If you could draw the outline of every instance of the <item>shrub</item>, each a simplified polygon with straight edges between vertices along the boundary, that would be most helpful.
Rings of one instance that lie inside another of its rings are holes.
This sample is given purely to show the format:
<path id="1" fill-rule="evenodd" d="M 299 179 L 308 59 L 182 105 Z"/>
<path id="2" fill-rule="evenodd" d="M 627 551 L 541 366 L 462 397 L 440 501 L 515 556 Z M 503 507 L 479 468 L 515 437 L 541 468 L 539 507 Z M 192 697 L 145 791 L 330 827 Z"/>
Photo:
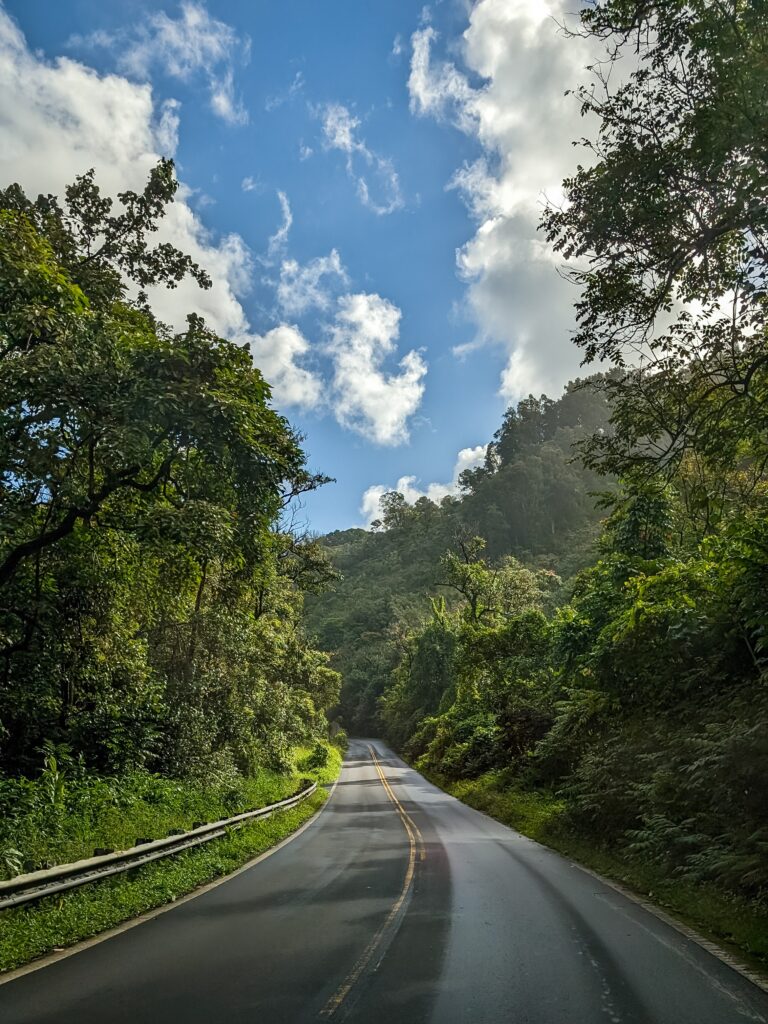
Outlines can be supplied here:
<path id="1" fill-rule="evenodd" d="M 327 766 L 329 758 L 329 753 L 327 747 L 318 741 L 315 743 L 311 753 L 300 762 L 299 766 L 302 770 L 309 771 L 323 768 Z"/>

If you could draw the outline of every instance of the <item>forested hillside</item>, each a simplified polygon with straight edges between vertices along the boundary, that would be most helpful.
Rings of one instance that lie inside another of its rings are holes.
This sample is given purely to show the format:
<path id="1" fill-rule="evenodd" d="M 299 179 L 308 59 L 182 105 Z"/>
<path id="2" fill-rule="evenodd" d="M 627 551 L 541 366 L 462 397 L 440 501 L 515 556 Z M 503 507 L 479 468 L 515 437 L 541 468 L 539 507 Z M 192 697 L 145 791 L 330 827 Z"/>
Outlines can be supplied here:
<path id="1" fill-rule="evenodd" d="M 486 468 L 464 477 L 463 494 L 436 507 L 423 500 L 412 508 L 387 495 L 378 532 L 332 535 L 324 541 L 345 579 L 336 595 L 312 606 L 312 622 L 345 677 L 341 713 L 353 728 L 380 728 L 410 759 L 462 795 L 553 842 L 576 836 L 679 885 L 706 885 L 764 908 L 768 890 L 768 692 L 766 685 L 768 610 L 768 349 L 765 320 L 768 282 L 765 31 L 756 5 L 672 4 L 642 6 L 610 0 L 584 10 L 583 32 L 606 44 L 613 60 L 633 55 L 614 82 L 608 62 L 580 93 L 583 109 L 600 123 L 598 139 L 565 187 L 566 203 L 545 213 L 543 229 L 566 259 L 577 290 L 577 342 L 588 361 L 603 359 L 613 366 L 592 391 L 570 389 L 559 402 L 529 400 L 510 410 L 489 452 Z M 764 928 L 751 947 L 768 952 Z M 599 510 L 587 492 L 606 491 Z"/>
<path id="2" fill-rule="evenodd" d="M 203 287 L 210 285 L 206 272 L 166 242 L 152 246 L 152 235 L 178 188 L 170 162 L 159 163 L 142 194 L 124 193 L 116 210 L 89 173 L 72 184 L 62 202 L 50 195 L 31 202 L 16 185 L 0 193 L 0 810 L 0 857 L 7 874 L 86 854 L 108 841 L 131 844 L 149 828 L 188 827 L 196 812 L 214 817 L 296 788 L 295 751 L 328 737 L 325 710 L 338 696 L 338 676 L 305 638 L 301 620 L 302 592 L 325 581 L 329 571 L 315 544 L 294 538 L 280 523 L 293 497 L 324 482 L 308 472 L 298 437 L 270 403 L 270 390 L 245 349 L 213 334 L 195 314 L 178 334 L 154 318 L 145 290 L 173 286 L 189 274 Z"/>
<path id="3" fill-rule="evenodd" d="M 358 734 L 378 728 L 377 702 L 397 661 L 404 630 L 422 621 L 431 597 L 441 596 L 454 606 L 440 559 L 462 537 L 482 536 L 486 555 L 492 562 L 510 556 L 568 576 L 590 560 L 601 516 L 594 492 L 609 490 L 613 484 L 577 460 L 573 444 L 609 427 L 607 400 L 598 387 L 605 380 L 600 375 L 570 384 L 558 400 L 531 397 L 510 408 L 488 447 L 484 466 L 461 475 L 462 496 L 444 498 L 439 506 L 424 497 L 411 506 L 395 491 L 382 499 L 381 517 L 370 530 L 339 531 L 323 538 L 323 544 L 343 579 L 327 593 L 307 596 L 307 622 L 322 648 L 334 652 L 334 666 L 342 673 L 341 720 Z"/>

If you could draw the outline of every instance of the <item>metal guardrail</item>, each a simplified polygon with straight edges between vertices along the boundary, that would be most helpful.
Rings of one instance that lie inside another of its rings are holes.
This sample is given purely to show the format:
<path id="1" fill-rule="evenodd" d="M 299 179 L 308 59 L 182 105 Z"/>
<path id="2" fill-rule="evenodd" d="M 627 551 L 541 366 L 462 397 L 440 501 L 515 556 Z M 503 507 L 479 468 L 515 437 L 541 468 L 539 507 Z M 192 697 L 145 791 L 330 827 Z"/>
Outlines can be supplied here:
<path id="1" fill-rule="evenodd" d="M 139 867 L 158 859 L 164 858 L 226 835 L 228 829 L 242 824 L 249 820 L 269 817 L 276 811 L 294 806 L 310 796 L 318 788 L 315 782 L 290 797 L 262 808 L 246 812 L 161 839 L 140 844 L 129 849 L 106 854 L 17 876 L 11 880 L 0 881 L 0 910 L 7 909 L 53 895 Z"/>

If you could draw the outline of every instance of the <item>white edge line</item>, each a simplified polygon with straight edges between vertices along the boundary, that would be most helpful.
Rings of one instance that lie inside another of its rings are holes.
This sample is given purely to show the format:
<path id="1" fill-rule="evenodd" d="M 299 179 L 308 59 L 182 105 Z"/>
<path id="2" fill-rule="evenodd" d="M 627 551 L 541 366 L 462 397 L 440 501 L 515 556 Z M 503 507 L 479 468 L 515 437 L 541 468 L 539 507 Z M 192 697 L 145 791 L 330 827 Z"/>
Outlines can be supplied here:
<path id="1" fill-rule="evenodd" d="M 735 954 L 730 953 L 654 903 L 621 883 L 608 878 L 568 857 L 564 857 L 576 868 L 589 875 L 641 908 L 708 953 L 761 990 L 768 993 L 768 976 L 750 968 Z"/>
<path id="2" fill-rule="evenodd" d="M 117 936 L 201 896 L 247 871 L 276 853 L 295 839 L 316 822 L 330 802 L 332 798 L 344 767 L 343 761 L 341 769 L 321 807 L 302 825 L 279 842 L 232 872 L 205 884 L 178 898 L 123 922 L 112 928 L 60 950 L 46 954 L 28 963 L 4 973 L 0 973 L 0 986 L 4 985 L 26 975 L 43 969 Z"/>

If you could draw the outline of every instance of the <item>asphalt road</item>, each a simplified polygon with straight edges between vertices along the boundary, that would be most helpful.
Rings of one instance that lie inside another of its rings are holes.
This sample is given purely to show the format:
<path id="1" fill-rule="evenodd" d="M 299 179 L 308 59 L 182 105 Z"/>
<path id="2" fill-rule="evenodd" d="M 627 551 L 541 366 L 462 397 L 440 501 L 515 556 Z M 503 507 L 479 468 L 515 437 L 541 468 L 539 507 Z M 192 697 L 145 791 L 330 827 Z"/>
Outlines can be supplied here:
<path id="1" fill-rule="evenodd" d="M 734 1024 L 768 1021 L 768 996 L 692 942 L 572 863 L 446 796 L 405 765 L 379 741 L 354 741 L 331 801 L 305 831 L 263 862 L 160 916 L 58 962 L 0 986 L 1 1024 L 166 1024 L 290 1024 L 317 1020 L 448 1024 Z"/>

